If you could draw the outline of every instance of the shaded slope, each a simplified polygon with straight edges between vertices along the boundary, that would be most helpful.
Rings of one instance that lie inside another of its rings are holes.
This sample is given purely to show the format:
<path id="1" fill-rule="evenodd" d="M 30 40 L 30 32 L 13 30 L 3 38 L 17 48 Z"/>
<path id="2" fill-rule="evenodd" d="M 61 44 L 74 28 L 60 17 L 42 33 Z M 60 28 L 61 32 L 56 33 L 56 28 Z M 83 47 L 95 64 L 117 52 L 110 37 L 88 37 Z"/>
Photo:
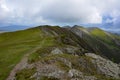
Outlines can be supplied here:
<path id="1" fill-rule="evenodd" d="M 106 32 L 98 28 L 81 28 L 78 26 L 74 26 L 76 27 L 71 28 L 71 31 L 76 34 L 80 37 L 86 41 L 87 41 L 87 42 L 96 52 L 97 53 L 98 53 L 104 56 L 105 57 L 109 58 L 109 59 L 119 63 L 120 59 L 119 57 L 120 55 L 120 51 L 119 40 L 120 42 L 119 36 L 115 37 L 116 35 Z"/>

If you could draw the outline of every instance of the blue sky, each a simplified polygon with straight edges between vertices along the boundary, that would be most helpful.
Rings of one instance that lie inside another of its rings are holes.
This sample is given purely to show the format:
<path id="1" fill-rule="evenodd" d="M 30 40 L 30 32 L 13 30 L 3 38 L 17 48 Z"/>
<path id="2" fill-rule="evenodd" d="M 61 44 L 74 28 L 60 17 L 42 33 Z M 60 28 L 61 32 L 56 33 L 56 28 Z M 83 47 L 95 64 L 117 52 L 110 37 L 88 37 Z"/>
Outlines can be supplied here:
<path id="1" fill-rule="evenodd" d="M 118 30 L 120 29 L 120 0 L 0 0 L 0 24 L 1 26 L 8 25 L 25 25 L 29 26 L 44 25 L 63 25 L 61 26 L 68 25 L 73 25 L 90 24 L 96 24 L 96 26 L 100 27 L 105 29 Z M 106 24 L 111 24 L 108 26 L 106 26 Z"/>

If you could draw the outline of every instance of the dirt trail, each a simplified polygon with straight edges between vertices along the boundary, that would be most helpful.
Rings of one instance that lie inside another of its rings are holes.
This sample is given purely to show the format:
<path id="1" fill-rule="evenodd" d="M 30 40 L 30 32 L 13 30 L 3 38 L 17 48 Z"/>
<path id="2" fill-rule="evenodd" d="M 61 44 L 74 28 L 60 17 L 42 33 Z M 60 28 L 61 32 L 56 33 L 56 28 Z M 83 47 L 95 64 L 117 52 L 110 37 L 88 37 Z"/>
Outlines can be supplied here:
<path id="1" fill-rule="evenodd" d="M 28 58 L 29 55 L 33 53 L 41 47 L 39 46 L 38 46 L 34 48 L 29 51 L 24 55 L 22 59 L 13 69 L 13 71 L 12 69 L 7 79 L 5 80 L 15 80 L 15 78 L 16 72 L 26 67 Z"/>

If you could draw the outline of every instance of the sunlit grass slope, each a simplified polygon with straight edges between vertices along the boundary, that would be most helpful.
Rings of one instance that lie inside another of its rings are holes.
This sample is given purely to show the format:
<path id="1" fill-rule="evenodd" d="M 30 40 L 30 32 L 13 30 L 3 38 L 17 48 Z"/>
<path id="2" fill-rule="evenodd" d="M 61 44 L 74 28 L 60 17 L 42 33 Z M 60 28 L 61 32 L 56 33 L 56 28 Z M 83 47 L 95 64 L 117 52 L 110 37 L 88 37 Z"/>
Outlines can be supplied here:
<path id="1" fill-rule="evenodd" d="M 43 35 L 42 31 L 37 27 L 38 28 L 33 28 L 21 31 L 11 32 L 4 33 L 0 34 L 0 80 L 4 80 L 9 74 L 9 73 L 13 68 L 22 58 L 22 57 L 32 49 L 33 49 L 38 46 L 45 46 L 52 45 L 53 41 L 53 39 L 48 37 L 44 37 L 46 36 L 43 37 Z"/>

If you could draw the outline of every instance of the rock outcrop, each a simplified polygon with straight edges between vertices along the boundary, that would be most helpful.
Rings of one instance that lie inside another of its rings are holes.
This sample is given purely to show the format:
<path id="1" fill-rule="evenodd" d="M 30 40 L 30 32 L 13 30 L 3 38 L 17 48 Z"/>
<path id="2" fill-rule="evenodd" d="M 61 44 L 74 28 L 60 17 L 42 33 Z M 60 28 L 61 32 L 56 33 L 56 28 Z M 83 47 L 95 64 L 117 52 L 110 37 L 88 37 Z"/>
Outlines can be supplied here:
<path id="1" fill-rule="evenodd" d="M 42 80 L 46 79 L 45 80 L 53 79 L 51 80 L 99 80 L 114 79 L 112 80 L 120 79 L 120 68 L 118 64 L 114 63 L 111 61 L 100 56 L 95 54 L 96 53 L 84 53 L 86 54 L 82 56 L 78 56 L 71 54 L 67 54 L 63 53 L 61 54 L 62 51 L 57 48 L 56 48 L 52 50 L 51 55 L 47 56 L 39 61 L 28 65 L 28 66 L 25 68 L 30 70 L 34 68 L 36 68 L 35 69 L 34 73 L 30 76 L 29 75 L 28 79 Z M 23 73 L 22 70 L 18 72 L 16 78 L 17 79 L 21 77 L 19 73 Z M 56 52 L 58 54 L 52 54 Z M 24 76 L 26 75 L 21 75 Z"/>
<path id="2" fill-rule="evenodd" d="M 92 58 L 92 62 L 95 66 L 96 64 L 96 66 L 98 73 L 102 74 L 108 77 L 120 78 L 120 68 L 118 64 L 114 63 L 113 62 L 102 57 L 93 53 L 86 53 L 85 55 Z"/>

